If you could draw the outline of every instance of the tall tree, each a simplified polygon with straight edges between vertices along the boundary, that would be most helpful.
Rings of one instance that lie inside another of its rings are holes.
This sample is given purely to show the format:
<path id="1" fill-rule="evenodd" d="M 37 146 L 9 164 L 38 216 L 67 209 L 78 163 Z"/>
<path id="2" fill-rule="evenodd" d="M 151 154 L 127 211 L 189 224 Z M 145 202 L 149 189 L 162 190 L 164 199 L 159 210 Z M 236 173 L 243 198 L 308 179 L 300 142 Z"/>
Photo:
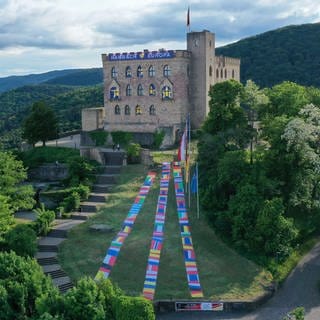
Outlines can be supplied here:
<path id="1" fill-rule="evenodd" d="M 58 122 L 55 114 L 52 109 L 47 106 L 44 102 L 40 101 L 33 104 L 31 112 L 27 117 L 23 124 L 23 137 L 26 138 L 29 143 L 33 145 L 38 141 L 42 141 L 44 147 L 45 146 L 45 142 L 51 139 L 55 139 L 58 134 Z"/>

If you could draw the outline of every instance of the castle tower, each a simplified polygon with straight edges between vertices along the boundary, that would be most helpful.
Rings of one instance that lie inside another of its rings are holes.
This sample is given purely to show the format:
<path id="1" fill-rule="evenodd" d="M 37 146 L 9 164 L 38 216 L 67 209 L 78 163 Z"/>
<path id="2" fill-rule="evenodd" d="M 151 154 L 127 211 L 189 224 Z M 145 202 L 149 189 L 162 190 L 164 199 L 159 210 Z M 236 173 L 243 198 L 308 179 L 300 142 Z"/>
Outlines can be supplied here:
<path id="1" fill-rule="evenodd" d="M 187 34 L 187 50 L 191 52 L 190 71 L 190 82 L 189 93 L 191 122 L 192 128 L 199 128 L 205 119 L 209 111 L 209 98 L 208 93 L 211 85 L 215 83 L 214 75 L 215 51 L 215 34 L 205 30 L 201 32 L 191 32 Z"/>

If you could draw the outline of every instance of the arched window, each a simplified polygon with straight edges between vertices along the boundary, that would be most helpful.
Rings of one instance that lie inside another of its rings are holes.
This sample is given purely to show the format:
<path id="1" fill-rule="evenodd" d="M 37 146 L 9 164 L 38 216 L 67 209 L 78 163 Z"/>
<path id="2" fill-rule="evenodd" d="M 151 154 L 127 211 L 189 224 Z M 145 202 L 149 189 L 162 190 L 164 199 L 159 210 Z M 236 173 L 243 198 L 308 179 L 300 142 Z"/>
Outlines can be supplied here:
<path id="1" fill-rule="evenodd" d="M 234 80 L 235 76 L 235 72 L 236 71 L 232 70 L 232 77 Z"/>
<path id="2" fill-rule="evenodd" d="M 209 75 L 211 78 L 212 74 L 212 66 L 210 64 L 209 71 Z"/>
<path id="3" fill-rule="evenodd" d="M 148 73 L 149 77 L 154 77 L 155 75 L 155 70 L 154 66 L 151 65 L 148 70 Z"/>
<path id="4" fill-rule="evenodd" d="M 169 66 L 170 65 L 165 65 L 163 69 L 163 73 L 164 77 L 169 77 L 171 74 L 171 70 Z"/>
<path id="5" fill-rule="evenodd" d="M 137 95 L 139 96 L 143 96 L 144 94 L 143 86 L 140 84 L 139 83 L 137 90 Z"/>
<path id="6" fill-rule="evenodd" d="M 111 87 L 110 92 L 110 100 L 119 100 L 119 88 L 115 87 Z"/>
<path id="7" fill-rule="evenodd" d="M 126 68 L 125 74 L 126 78 L 131 78 L 132 77 L 132 73 L 131 68 L 132 67 L 128 66 Z"/>
<path id="8" fill-rule="evenodd" d="M 129 105 L 126 105 L 125 108 L 125 115 L 130 115 L 130 109 Z"/>
<path id="9" fill-rule="evenodd" d="M 170 87 L 168 86 L 164 86 L 162 89 L 162 99 L 172 99 L 172 91 Z"/>
<path id="10" fill-rule="evenodd" d="M 120 115 L 121 113 L 121 111 L 119 105 L 116 105 L 114 111 L 116 115 Z"/>
<path id="11" fill-rule="evenodd" d="M 113 78 L 117 78 L 117 71 L 115 67 L 112 67 L 111 72 L 111 77 Z"/>
<path id="12" fill-rule="evenodd" d="M 143 76 L 143 71 L 141 66 L 139 65 L 137 69 L 137 77 L 142 78 Z"/>
<path id="13" fill-rule="evenodd" d="M 149 89 L 149 96 L 155 96 L 156 94 L 155 85 L 154 84 L 150 84 Z"/>
<path id="14" fill-rule="evenodd" d="M 225 78 L 227 78 L 227 69 L 225 69 L 224 74 L 225 74 Z"/>
<path id="15" fill-rule="evenodd" d="M 137 115 L 141 115 L 142 114 L 142 110 L 140 105 L 137 105 L 135 108 L 135 114 Z"/>
<path id="16" fill-rule="evenodd" d="M 220 74 L 221 80 L 223 77 L 223 69 L 221 69 Z"/>
<path id="17" fill-rule="evenodd" d="M 155 106 L 153 105 L 151 105 L 149 109 L 149 114 L 151 115 L 155 115 Z"/>
<path id="18" fill-rule="evenodd" d="M 132 94 L 132 88 L 130 84 L 128 84 L 126 88 L 126 96 L 131 96 Z"/>
<path id="19" fill-rule="evenodd" d="M 220 70 L 216 69 L 216 78 L 219 78 L 219 71 Z"/>

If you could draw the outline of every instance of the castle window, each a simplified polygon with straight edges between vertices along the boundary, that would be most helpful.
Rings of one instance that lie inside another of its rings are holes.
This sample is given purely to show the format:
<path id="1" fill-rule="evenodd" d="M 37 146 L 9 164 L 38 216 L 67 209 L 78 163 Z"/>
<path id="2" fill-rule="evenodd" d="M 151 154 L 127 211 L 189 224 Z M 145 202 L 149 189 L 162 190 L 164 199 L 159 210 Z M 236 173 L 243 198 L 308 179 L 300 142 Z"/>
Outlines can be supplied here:
<path id="1" fill-rule="evenodd" d="M 209 43 L 209 47 L 213 46 L 212 45 L 212 41 L 210 39 Z"/>
<path id="2" fill-rule="evenodd" d="M 119 105 L 116 105 L 114 111 L 116 115 L 120 115 L 121 113 L 121 111 Z"/>
<path id="3" fill-rule="evenodd" d="M 220 70 L 220 76 L 222 80 L 223 77 L 223 69 Z"/>
<path id="4" fill-rule="evenodd" d="M 117 78 L 117 71 L 115 67 L 112 67 L 111 72 L 111 77 L 113 78 Z"/>
<path id="5" fill-rule="evenodd" d="M 164 77 L 169 77 L 171 74 L 171 70 L 169 66 L 170 65 L 165 65 L 163 69 L 163 73 Z"/>
<path id="6" fill-rule="evenodd" d="M 151 115 L 155 115 L 155 106 L 153 105 L 151 105 L 149 109 L 149 114 Z"/>
<path id="7" fill-rule="evenodd" d="M 137 105 L 135 108 L 135 114 L 137 115 L 141 115 L 142 114 L 142 110 L 140 105 Z"/>
<path id="8" fill-rule="evenodd" d="M 125 108 L 125 115 L 130 115 L 130 109 L 129 105 L 126 105 Z"/>
<path id="9" fill-rule="evenodd" d="M 115 87 L 111 87 L 110 92 L 110 100 L 119 100 L 119 88 Z"/>
<path id="10" fill-rule="evenodd" d="M 209 71 L 209 75 L 211 78 L 212 74 L 212 66 L 210 64 Z"/>
<path id="11" fill-rule="evenodd" d="M 154 77 L 155 75 L 155 70 L 154 66 L 151 65 L 148 70 L 148 73 L 149 77 Z"/>
<path id="12" fill-rule="evenodd" d="M 155 85 L 154 84 L 150 84 L 149 89 L 149 96 L 155 96 L 156 94 Z"/>
<path id="13" fill-rule="evenodd" d="M 132 89 L 130 84 L 128 84 L 126 88 L 126 96 L 131 96 L 132 94 Z"/>
<path id="14" fill-rule="evenodd" d="M 234 80 L 235 76 L 235 72 L 236 71 L 232 70 L 232 77 Z"/>
<path id="15" fill-rule="evenodd" d="M 162 98 L 163 100 L 168 99 L 172 99 L 172 91 L 170 87 L 168 86 L 164 86 L 162 89 Z"/>
<path id="16" fill-rule="evenodd" d="M 137 69 L 137 77 L 142 78 L 143 76 L 143 71 L 141 66 L 139 65 Z"/>
<path id="17" fill-rule="evenodd" d="M 224 74 L 225 72 L 225 78 L 227 78 L 227 70 L 226 68 Z"/>
<path id="18" fill-rule="evenodd" d="M 139 83 L 137 90 L 137 95 L 139 96 L 143 96 L 144 94 L 143 86 L 140 84 Z"/>
<path id="19" fill-rule="evenodd" d="M 219 78 L 219 71 L 220 70 L 216 69 L 216 78 Z"/>
<path id="20" fill-rule="evenodd" d="M 128 66 L 126 68 L 125 74 L 126 78 L 131 78 L 132 77 L 132 73 L 131 68 L 132 67 Z"/>

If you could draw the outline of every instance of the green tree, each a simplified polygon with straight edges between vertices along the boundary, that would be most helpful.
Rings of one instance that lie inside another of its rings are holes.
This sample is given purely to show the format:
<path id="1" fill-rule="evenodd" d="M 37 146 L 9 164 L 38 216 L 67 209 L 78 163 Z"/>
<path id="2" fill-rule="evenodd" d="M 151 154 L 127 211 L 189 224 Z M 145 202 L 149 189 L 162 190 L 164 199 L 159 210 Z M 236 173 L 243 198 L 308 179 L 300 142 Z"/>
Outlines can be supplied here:
<path id="1" fill-rule="evenodd" d="M 0 196 L 0 243 L 4 241 L 4 238 L 3 238 L 6 233 L 14 224 L 13 211 L 9 204 L 9 198 L 5 196 L 1 195 Z"/>
<path id="2" fill-rule="evenodd" d="M 46 105 L 42 100 L 33 104 L 31 112 L 24 121 L 23 126 L 23 137 L 26 138 L 29 143 L 33 145 L 38 141 L 42 141 L 44 147 L 46 141 L 57 138 L 58 134 L 58 124 L 57 119 L 53 110 Z"/>
<path id="3" fill-rule="evenodd" d="M 0 152 L 0 195 L 7 197 L 6 202 L 9 206 L 10 210 L 16 211 L 19 209 L 31 209 L 35 203 L 33 198 L 34 192 L 32 187 L 27 185 L 23 185 L 22 182 L 27 178 L 27 174 L 22 162 L 17 160 L 11 153 L 7 152 Z M 4 203 L 4 198 L 2 198 L 1 202 Z"/>
<path id="4" fill-rule="evenodd" d="M 0 290 L 4 295 L 0 294 L 2 300 L 5 304 L 0 306 L 0 318 L 4 320 L 19 319 L 26 319 L 35 315 L 35 302 L 38 297 L 47 292 L 55 290 L 51 281 L 48 277 L 45 276 L 41 268 L 34 259 L 17 256 L 14 252 L 0 252 Z"/>

